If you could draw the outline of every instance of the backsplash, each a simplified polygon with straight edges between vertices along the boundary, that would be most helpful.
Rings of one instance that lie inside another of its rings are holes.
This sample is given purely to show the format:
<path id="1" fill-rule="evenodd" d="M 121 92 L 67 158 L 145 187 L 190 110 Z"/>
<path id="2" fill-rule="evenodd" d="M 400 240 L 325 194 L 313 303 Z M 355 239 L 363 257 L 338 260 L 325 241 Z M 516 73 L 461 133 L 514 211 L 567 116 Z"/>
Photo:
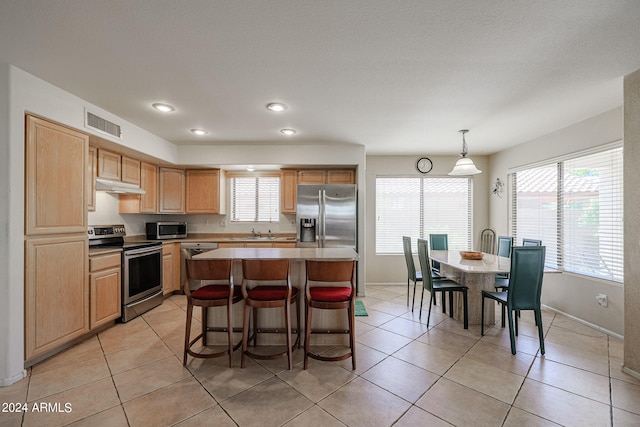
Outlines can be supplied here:
<path id="1" fill-rule="evenodd" d="M 280 215 L 280 221 L 271 223 L 262 222 L 240 223 L 231 223 L 226 215 L 219 215 L 213 214 L 183 215 L 175 214 L 171 215 L 161 214 L 119 214 L 118 209 L 118 195 L 102 192 L 96 192 L 96 211 L 88 213 L 88 225 L 124 224 L 127 235 L 132 236 L 145 234 L 145 223 L 159 221 L 179 221 L 188 222 L 188 233 L 250 233 L 252 229 L 267 235 L 269 230 L 273 233 L 296 233 L 295 215 Z"/>

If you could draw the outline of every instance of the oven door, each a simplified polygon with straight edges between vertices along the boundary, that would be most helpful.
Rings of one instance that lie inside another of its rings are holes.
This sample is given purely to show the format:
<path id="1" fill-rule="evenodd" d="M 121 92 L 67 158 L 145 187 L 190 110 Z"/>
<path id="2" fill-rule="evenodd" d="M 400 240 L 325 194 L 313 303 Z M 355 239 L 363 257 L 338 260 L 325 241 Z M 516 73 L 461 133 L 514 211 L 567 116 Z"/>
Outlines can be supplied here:
<path id="1" fill-rule="evenodd" d="M 122 299 L 123 305 L 129 304 L 162 290 L 162 245 L 157 246 L 124 251 L 123 274 L 123 292 Z"/>

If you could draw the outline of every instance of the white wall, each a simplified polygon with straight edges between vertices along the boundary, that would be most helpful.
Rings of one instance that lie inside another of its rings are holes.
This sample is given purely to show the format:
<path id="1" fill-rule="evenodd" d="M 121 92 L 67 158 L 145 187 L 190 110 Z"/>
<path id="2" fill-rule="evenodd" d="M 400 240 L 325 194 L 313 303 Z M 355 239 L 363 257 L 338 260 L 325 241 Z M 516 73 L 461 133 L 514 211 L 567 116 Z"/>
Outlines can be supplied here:
<path id="1" fill-rule="evenodd" d="M 503 182 L 507 182 L 507 173 L 509 169 L 581 151 L 623 139 L 623 117 L 622 106 L 612 110 L 491 156 L 489 163 L 492 181 L 499 177 Z M 545 275 L 543 284 L 542 303 L 552 308 L 619 335 L 623 335 L 624 313 L 624 286 L 610 282 L 567 273 Z M 508 224 L 508 197 L 506 188 L 504 198 L 491 197 L 489 209 L 490 225 L 498 235 L 510 235 Z M 595 296 L 601 293 L 609 296 L 609 306 L 605 309 L 597 304 Z M 625 188 L 629 184 L 625 178 Z"/>
<path id="2" fill-rule="evenodd" d="M 631 370 L 636 377 L 640 378 L 640 329 L 637 322 L 640 318 L 640 262 L 640 222 L 637 217 L 640 210 L 640 194 L 637 190 L 640 186 L 640 175 L 637 170 L 637 166 L 640 162 L 640 70 L 638 70 L 624 78 L 624 132 L 625 136 L 624 155 L 625 168 L 624 177 L 625 188 L 624 192 L 625 214 L 625 264 L 625 292 L 624 361 L 625 370 Z"/>
<path id="3" fill-rule="evenodd" d="M 366 184 L 368 197 L 366 207 L 366 231 L 367 239 L 365 251 L 367 259 L 366 272 L 368 284 L 406 284 L 407 278 L 406 266 L 403 254 L 393 255 L 376 255 L 375 250 L 375 226 L 376 222 L 375 201 L 375 182 L 377 176 L 414 176 L 418 177 L 423 175 L 416 171 L 415 163 L 420 156 L 415 155 L 411 156 L 367 156 Z M 470 155 L 476 165 L 483 173 L 472 177 L 472 210 L 473 214 L 472 227 L 472 247 L 477 248 L 480 232 L 489 225 L 488 211 L 489 187 L 488 158 L 481 156 Z M 428 176 L 446 176 L 459 157 L 455 156 L 429 156 L 433 163 L 433 169 Z"/>

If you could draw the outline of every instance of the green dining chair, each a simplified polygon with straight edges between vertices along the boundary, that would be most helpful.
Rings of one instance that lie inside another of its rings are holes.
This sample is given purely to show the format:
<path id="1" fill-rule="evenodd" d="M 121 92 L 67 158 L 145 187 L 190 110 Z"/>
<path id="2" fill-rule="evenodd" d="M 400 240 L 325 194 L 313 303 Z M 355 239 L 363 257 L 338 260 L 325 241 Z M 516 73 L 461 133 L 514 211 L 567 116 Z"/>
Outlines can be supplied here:
<path id="1" fill-rule="evenodd" d="M 499 236 L 497 248 L 496 255 L 502 257 L 510 258 L 513 244 L 513 237 L 509 236 Z M 494 284 L 496 291 L 501 290 L 503 291 L 508 289 L 508 281 L 509 275 L 506 273 L 497 273 L 495 277 L 495 284 Z"/>
<path id="2" fill-rule="evenodd" d="M 413 313 L 413 309 L 415 302 L 415 295 L 417 282 L 422 282 L 422 271 L 416 271 L 411 245 L 411 238 L 407 236 L 403 236 L 403 247 L 405 258 L 407 270 L 407 306 L 409 305 L 410 289 L 410 283 L 413 282 L 413 298 L 411 306 Z"/>
<path id="3" fill-rule="evenodd" d="M 535 239 L 523 238 L 522 245 L 523 246 L 541 246 L 543 241 Z"/>
<path id="4" fill-rule="evenodd" d="M 429 234 L 429 244 L 430 250 L 448 250 L 448 234 Z M 441 266 L 439 262 L 432 260 L 431 264 L 432 276 L 436 278 L 443 277 L 440 270 Z M 442 310 L 444 314 L 446 311 L 446 300 L 443 292 L 442 305 Z M 432 300 L 435 306 L 435 299 Z"/>
<path id="5" fill-rule="evenodd" d="M 491 299 L 501 304 L 503 308 L 502 324 L 504 328 L 505 307 L 508 320 L 512 355 L 516 353 L 516 347 L 515 338 L 518 334 L 518 317 L 513 315 L 515 311 L 530 310 L 534 311 L 535 319 L 538 330 L 541 355 L 545 353 L 540 299 L 542 287 L 546 246 L 522 246 L 513 248 L 511 256 L 511 265 L 509 283 L 509 291 L 498 292 L 482 291 L 481 335 L 484 335 L 484 313 L 485 299 Z"/>
<path id="6" fill-rule="evenodd" d="M 424 294 L 425 287 L 430 294 L 430 301 L 435 302 L 435 292 L 441 292 L 442 296 L 443 306 L 445 299 L 444 292 L 449 292 L 449 305 L 450 317 L 453 317 L 453 292 L 461 292 L 463 297 L 463 315 L 464 329 L 468 329 L 468 308 L 467 287 L 456 282 L 450 279 L 442 278 L 435 278 L 430 275 L 425 275 L 423 278 L 423 285 L 420 303 L 420 314 L 419 318 L 421 318 Z M 422 271 L 428 271 L 429 267 L 429 255 L 427 241 L 422 239 L 418 239 L 418 258 Z M 427 321 L 427 328 L 429 323 L 432 304 L 430 302 L 429 307 Z"/>

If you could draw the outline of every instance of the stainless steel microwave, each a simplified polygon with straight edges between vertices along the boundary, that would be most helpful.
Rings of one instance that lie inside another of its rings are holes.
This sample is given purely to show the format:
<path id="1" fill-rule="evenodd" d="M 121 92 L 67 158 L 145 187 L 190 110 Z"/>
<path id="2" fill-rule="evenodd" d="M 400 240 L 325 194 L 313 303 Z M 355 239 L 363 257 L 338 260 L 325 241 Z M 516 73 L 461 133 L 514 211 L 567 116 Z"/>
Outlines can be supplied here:
<path id="1" fill-rule="evenodd" d="M 155 240 L 168 239 L 172 239 L 187 238 L 187 223 L 183 222 L 146 222 L 146 235 L 147 239 Z"/>

